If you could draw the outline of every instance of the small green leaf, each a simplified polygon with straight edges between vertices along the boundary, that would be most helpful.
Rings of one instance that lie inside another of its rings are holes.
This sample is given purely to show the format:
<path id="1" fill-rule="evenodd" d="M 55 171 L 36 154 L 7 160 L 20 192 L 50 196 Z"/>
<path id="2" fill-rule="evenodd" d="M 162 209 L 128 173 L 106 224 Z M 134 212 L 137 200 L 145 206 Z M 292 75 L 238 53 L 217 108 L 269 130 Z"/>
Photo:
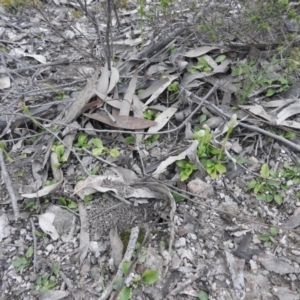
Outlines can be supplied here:
<path id="1" fill-rule="evenodd" d="M 208 300 L 209 298 L 208 294 L 206 292 L 201 290 L 198 294 L 198 299 L 201 300 Z"/>
<path id="2" fill-rule="evenodd" d="M 54 288 L 57 284 L 57 282 L 53 282 L 55 281 L 51 282 L 50 282 L 45 285 L 38 290 L 41 292 L 42 292 L 50 290 Z"/>
<path id="3" fill-rule="evenodd" d="M 176 192 L 172 192 L 172 196 L 173 196 L 175 201 L 178 202 L 184 201 L 185 199 L 185 197 L 184 197 L 180 194 Z"/>
<path id="4" fill-rule="evenodd" d="M 33 251 L 33 246 L 30 246 L 27 250 L 25 256 L 27 257 L 25 258 L 29 258 L 32 257 L 34 250 Z"/>
<path id="5" fill-rule="evenodd" d="M 266 97 L 269 97 L 273 96 L 276 92 L 276 90 L 272 88 L 270 88 L 267 90 Z"/>
<path id="6" fill-rule="evenodd" d="M 272 227 L 270 229 L 270 233 L 272 236 L 273 237 L 274 237 L 278 234 L 279 230 L 278 228 Z"/>
<path id="7" fill-rule="evenodd" d="M 125 141 L 129 144 L 134 144 L 135 142 L 135 137 L 133 136 L 127 136 L 125 139 Z"/>
<path id="8" fill-rule="evenodd" d="M 55 152 L 57 156 L 58 158 L 59 156 L 59 158 L 63 156 L 65 149 L 64 151 L 64 147 L 63 145 L 59 145 L 55 147 Z"/>
<path id="9" fill-rule="evenodd" d="M 180 168 L 185 168 L 187 164 L 187 161 L 185 160 L 178 160 L 180 161 L 176 161 L 176 165 Z"/>
<path id="10" fill-rule="evenodd" d="M 286 139 L 293 138 L 297 135 L 293 132 L 286 132 L 284 135 L 284 136 Z"/>
<path id="11" fill-rule="evenodd" d="M 257 200 L 262 201 L 266 201 L 267 196 L 266 198 L 266 196 L 268 195 L 264 194 L 261 194 L 257 195 Z"/>
<path id="12" fill-rule="evenodd" d="M 281 194 L 275 194 L 274 196 L 274 200 L 277 204 L 281 205 L 283 202 L 283 198 Z"/>
<path id="13" fill-rule="evenodd" d="M 55 276 L 58 276 L 60 268 L 60 264 L 57 262 L 55 262 L 52 268 L 52 271 Z"/>
<path id="14" fill-rule="evenodd" d="M 93 195 L 85 195 L 83 201 L 84 199 L 85 204 L 89 204 L 92 200 L 93 199 Z"/>
<path id="15" fill-rule="evenodd" d="M 12 262 L 13 266 L 17 268 L 21 266 L 25 266 L 29 264 L 29 261 L 24 257 L 16 257 L 16 258 L 12 260 Z"/>
<path id="16" fill-rule="evenodd" d="M 204 137 L 206 133 L 205 134 L 205 130 L 202 129 L 194 133 L 193 138 L 196 140 L 200 140 Z"/>
<path id="17" fill-rule="evenodd" d="M 92 150 L 92 155 L 96 156 L 100 156 L 103 152 L 103 147 L 99 147 L 101 148 L 96 148 Z"/>
<path id="18" fill-rule="evenodd" d="M 222 164 L 218 163 L 215 165 L 215 169 L 220 173 L 225 173 L 226 171 L 226 169 Z"/>
<path id="19" fill-rule="evenodd" d="M 261 234 L 257 236 L 259 237 L 258 238 L 262 241 L 267 242 L 265 241 L 270 241 L 270 236 L 266 234 Z"/>
<path id="20" fill-rule="evenodd" d="M 215 60 L 215 62 L 219 63 L 220 62 L 224 61 L 226 59 L 226 55 L 222 55 L 218 56 Z"/>
<path id="21" fill-rule="evenodd" d="M 254 188 L 256 186 L 257 182 L 253 180 L 254 181 L 251 181 L 248 185 L 247 189 L 250 190 Z"/>
<path id="22" fill-rule="evenodd" d="M 263 164 L 260 171 L 261 176 L 266 178 L 269 177 L 269 168 L 268 164 Z"/>
<path id="23" fill-rule="evenodd" d="M 202 114 L 199 119 L 199 123 L 202 123 L 206 121 L 207 119 L 207 115 L 203 114 Z"/>
<path id="24" fill-rule="evenodd" d="M 189 178 L 189 174 L 186 173 L 184 169 L 183 171 L 180 172 L 180 177 L 181 181 L 184 181 L 188 179 Z"/>
<path id="25" fill-rule="evenodd" d="M 77 209 L 78 206 L 77 203 L 71 200 L 69 200 L 68 203 L 67 207 L 71 209 Z"/>
<path id="26" fill-rule="evenodd" d="M 67 202 L 65 198 L 61 197 L 58 198 L 58 203 L 63 206 L 66 206 L 67 204 Z"/>
<path id="27" fill-rule="evenodd" d="M 128 271 L 130 267 L 131 263 L 130 261 L 122 261 L 122 270 L 124 275 L 126 275 L 126 274 Z"/>
<path id="28" fill-rule="evenodd" d="M 119 157 L 120 156 L 120 152 L 116 149 L 111 149 L 110 151 L 110 155 L 113 157 Z"/>
<path id="29" fill-rule="evenodd" d="M 142 275 L 142 279 L 144 284 L 152 284 L 156 282 L 158 280 L 159 274 L 157 271 L 153 270 L 146 270 Z"/>
<path id="30" fill-rule="evenodd" d="M 129 300 L 131 298 L 132 294 L 132 289 L 130 287 L 124 286 L 120 292 L 119 296 L 118 296 L 117 300 Z"/>
<path id="31" fill-rule="evenodd" d="M 102 148 L 103 146 L 102 140 L 98 138 L 93 138 L 92 141 L 93 145 L 98 148 Z"/>
<path id="32" fill-rule="evenodd" d="M 117 290 L 121 283 L 123 279 L 122 277 L 117 277 L 113 282 L 112 286 L 114 290 Z"/>

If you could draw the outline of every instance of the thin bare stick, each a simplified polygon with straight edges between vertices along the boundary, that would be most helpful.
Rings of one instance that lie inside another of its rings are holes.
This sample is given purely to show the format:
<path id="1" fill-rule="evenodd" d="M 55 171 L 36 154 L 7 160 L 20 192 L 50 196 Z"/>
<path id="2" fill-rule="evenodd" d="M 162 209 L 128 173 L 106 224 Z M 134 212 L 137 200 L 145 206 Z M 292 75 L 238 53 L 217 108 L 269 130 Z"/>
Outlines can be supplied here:
<path id="1" fill-rule="evenodd" d="M 20 215 L 18 206 L 17 201 L 16 195 L 15 195 L 9 175 L 7 171 L 5 163 L 2 149 L 0 149 L 0 165 L 2 173 L 2 177 L 6 185 L 8 193 L 9 193 L 13 209 L 15 220 L 19 219 Z"/>
<path id="2" fill-rule="evenodd" d="M 33 242 L 34 246 L 34 251 L 33 266 L 34 274 L 36 274 L 37 264 L 37 241 L 36 237 L 35 232 L 36 231 L 33 219 L 34 218 L 30 218 L 31 227 L 32 231 Z"/>

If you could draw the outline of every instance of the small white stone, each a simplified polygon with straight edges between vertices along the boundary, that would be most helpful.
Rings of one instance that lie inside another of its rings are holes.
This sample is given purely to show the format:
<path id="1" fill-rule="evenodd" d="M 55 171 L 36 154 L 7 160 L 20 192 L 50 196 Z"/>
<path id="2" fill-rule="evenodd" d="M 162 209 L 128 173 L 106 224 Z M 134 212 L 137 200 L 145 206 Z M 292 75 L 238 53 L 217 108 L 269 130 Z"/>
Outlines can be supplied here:
<path id="1" fill-rule="evenodd" d="M 190 238 L 193 240 L 197 240 L 197 236 L 193 233 L 189 233 L 188 236 Z"/>
<path id="2" fill-rule="evenodd" d="M 300 255 L 300 251 L 296 250 L 291 250 L 292 254 L 297 255 L 295 256 L 299 256 Z"/>
<path id="3" fill-rule="evenodd" d="M 293 281 L 297 280 L 297 276 L 294 274 L 289 274 L 290 279 Z"/>
<path id="4" fill-rule="evenodd" d="M 52 244 L 48 244 L 50 245 L 46 245 L 48 246 L 45 248 L 48 253 L 49 251 L 49 253 L 53 251 L 54 247 Z"/>
<path id="5" fill-rule="evenodd" d="M 27 231 L 26 229 L 22 228 L 20 231 L 20 235 L 22 236 L 26 235 Z"/>

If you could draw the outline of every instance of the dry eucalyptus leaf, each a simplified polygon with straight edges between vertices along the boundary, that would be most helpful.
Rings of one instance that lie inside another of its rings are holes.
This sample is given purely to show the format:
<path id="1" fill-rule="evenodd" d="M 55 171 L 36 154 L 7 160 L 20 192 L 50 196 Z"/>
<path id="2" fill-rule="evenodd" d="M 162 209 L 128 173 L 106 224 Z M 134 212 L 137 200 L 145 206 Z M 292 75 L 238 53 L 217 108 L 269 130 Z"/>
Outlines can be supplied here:
<path id="1" fill-rule="evenodd" d="M 116 116 L 112 117 L 117 121 L 115 122 L 114 123 L 110 117 L 98 114 L 84 114 L 86 117 L 94 119 L 98 121 L 106 124 L 113 127 L 117 128 L 133 130 L 144 129 L 154 126 L 158 123 L 157 122 L 141 118 L 126 116 Z"/>
<path id="2" fill-rule="evenodd" d="M 54 225 L 53 224 L 55 218 L 55 214 L 50 212 L 48 212 L 41 215 L 35 215 L 38 217 L 39 221 L 39 225 L 42 230 L 49 235 L 53 240 L 57 240 L 59 237 L 59 235 Z"/>

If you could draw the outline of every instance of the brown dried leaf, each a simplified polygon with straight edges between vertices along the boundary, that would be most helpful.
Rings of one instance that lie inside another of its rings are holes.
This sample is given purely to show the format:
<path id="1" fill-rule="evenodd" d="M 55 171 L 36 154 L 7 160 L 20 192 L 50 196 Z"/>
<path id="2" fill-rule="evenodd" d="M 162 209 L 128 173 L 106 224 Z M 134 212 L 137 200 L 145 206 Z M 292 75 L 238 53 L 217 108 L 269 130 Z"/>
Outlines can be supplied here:
<path id="1" fill-rule="evenodd" d="M 148 128 L 157 124 L 155 121 L 148 120 L 141 118 L 134 117 L 128 116 L 114 116 L 116 122 L 113 122 L 108 116 L 104 116 L 99 114 L 84 114 L 86 117 L 91 118 L 116 128 L 119 128 L 133 130 L 144 129 Z"/>

